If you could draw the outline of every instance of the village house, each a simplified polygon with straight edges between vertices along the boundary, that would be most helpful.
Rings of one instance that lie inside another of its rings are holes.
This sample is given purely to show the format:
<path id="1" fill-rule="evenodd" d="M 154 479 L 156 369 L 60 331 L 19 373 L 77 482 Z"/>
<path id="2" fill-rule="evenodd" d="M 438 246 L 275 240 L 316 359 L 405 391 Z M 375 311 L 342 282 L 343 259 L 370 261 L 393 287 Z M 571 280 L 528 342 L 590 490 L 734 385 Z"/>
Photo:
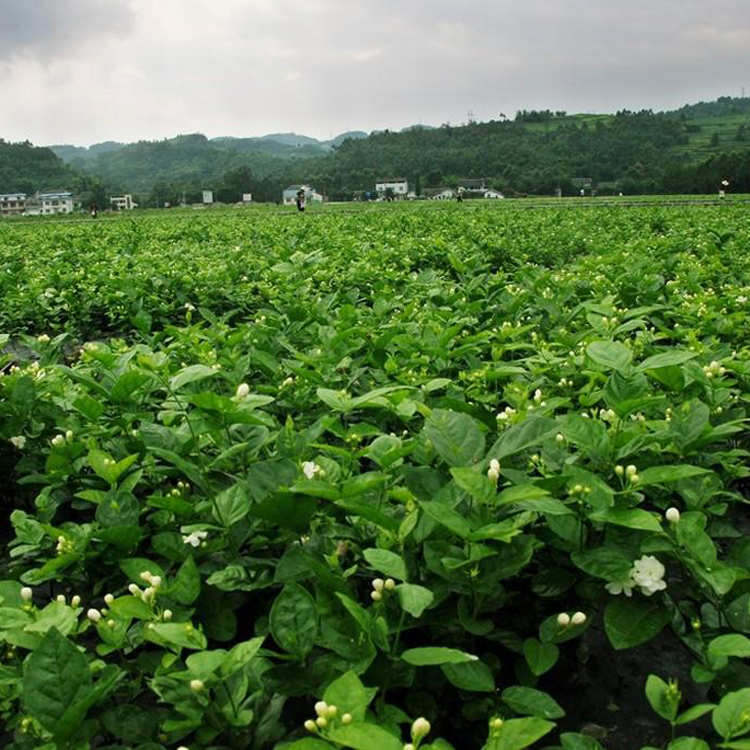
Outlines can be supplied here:
<path id="1" fill-rule="evenodd" d="M 41 215 L 64 214 L 72 213 L 74 209 L 73 196 L 71 192 L 39 192 L 36 197 L 41 204 Z"/>
<path id="2" fill-rule="evenodd" d="M 126 195 L 115 197 L 111 197 L 110 202 L 112 210 L 120 211 L 127 210 L 132 210 L 138 206 L 133 200 L 131 194 L 124 194 Z"/>
<path id="3" fill-rule="evenodd" d="M 295 205 L 298 191 L 303 190 L 307 201 L 312 202 L 323 202 L 323 198 L 322 194 L 318 193 L 315 188 L 308 185 L 291 185 L 283 190 L 282 195 L 283 205 Z"/>
<path id="4" fill-rule="evenodd" d="M 8 194 L 0 194 L 0 216 L 7 216 L 20 215 L 25 214 L 27 197 L 26 193 L 12 193 Z"/>
<path id="5" fill-rule="evenodd" d="M 389 192 L 394 197 L 406 197 L 409 191 L 408 186 L 408 181 L 404 178 L 389 178 L 376 181 L 376 191 L 380 197 L 385 197 Z"/>

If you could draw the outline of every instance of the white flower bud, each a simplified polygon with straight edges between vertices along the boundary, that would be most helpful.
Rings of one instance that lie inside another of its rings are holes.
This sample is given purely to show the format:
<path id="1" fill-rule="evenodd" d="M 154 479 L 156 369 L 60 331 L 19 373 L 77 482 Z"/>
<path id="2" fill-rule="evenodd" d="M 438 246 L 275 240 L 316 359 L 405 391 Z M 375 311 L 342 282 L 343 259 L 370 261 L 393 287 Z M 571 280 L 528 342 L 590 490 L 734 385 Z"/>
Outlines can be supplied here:
<path id="1" fill-rule="evenodd" d="M 134 583 L 128 584 L 128 589 L 132 596 L 136 597 L 141 598 L 142 594 L 141 589 Z"/>
<path id="2" fill-rule="evenodd" d="M 56 602 L 63 604 L 67 603 L 66 602 L 66 599 L 64 595 L 61 594 L 56 597 Z"/>
<path id="3" fill-rule="evenodd" d="M 67 430 L 65 434 L 65 437 L 68 442 L 72 441 L 74 437 L 74 434 L 72 430 Z"/>
<path id="4" fill-rule="evenodd" d="M 322 717 L 326 715 L 328 707 L 328 704 L 324 701 L 319 701 L 314 704 L 314 709 L 318 717 Z"/>
<path id="5" fill-rule="evenodd" d="M 677 523 L 680 519 L 681 515 L 679 510 L 675 507 L 671 507 L 666 511 L 665 516 L 666 520 L 671 523 Z"/>
<path id="6" fill-rule="evenodd" d="M 347 725 L 351 723 L 352 719 L 352 715 L 348 713 L 344 713 L 341 718 L 342 724 Z"/>
<path id="7" fill-rule="evenodd" d="M 638 474 L 634 474 L 630 476 L 630 480 L 632 484 L 637 484 L 640 480 L 640 478 Z"/>
<path id="8" fill-rule="evenodd" d="M 572 625 L 577 626 L 583 625 L 586 622 L 587 618 L 586 614 L 580 611 L 576 611 L 572 616 L 570 621 Z"/>
<path id="9" fill-rule="evenodd" d="M 21 597 L 25 601 L 30 601 L 34 593 L 30 587 L 23 587 L 20 592 Z"/>
<path id="10" fill-rule="evenodd" d="M 557 433 L 556 437 L 556 441 L 559 443 L 563 443 L 565 439 L 564 435 L 561 433 Z"/>
<path id="11" fill-rule="evenodd" d="M 327 708 L 326 715 L 325 713 L 326 718 L 334 718 L 337 714 L 337 710 L 338 712 L 337 706 L 333 705 L 329 705 Z"/>
<path id="12" fill-rule="evenodd" d="M 377 578 L 372 581 L 372 588 L 377 592 L 382 592 L 385 584 L 384 579 Z"/>
<path id="13" fill-rule="evenodd" d="M 163 579 L 159 576 L 153 576 L 150 581 L 151 585 L 154 588 L 158 588 L 161 584 Z"/>
<path id="14" fill-rule="evenodd" d="M 382 600 L 382 593 L 379 591 L 375 590 L 371 592 L 371 597 L 373 601 L 378 602 Z"/>
<path id="15" fill-rule="evenodd" d="M 140 573 L 140 577 L 142 581 L 150 582 L 152 577 L 152 575 L 150 571 L 144 571 Z"/>
<path id="16" fill-rule="evenodd" d="M 195 692 L 201 692 L 204 688 L 204 682 L 199 679 L 194 679 L 190 681 L 190 689 Z"/>
<path id="17" fill-rule="evenodd" d="M 324 716 L 319 716 L 316 720 L 315 722 L 318 728 L 325 728 L 327 725 L 327 720 Z"/>
<path id="18" fill-rule="evenodd" d="M 385 582 L 384 586 L 387 591 L 392 591 L 396 588 L 396 584 L 394 580 L 390 578 L 389 578 L 385 580 Z"/>
<path id="19" fill-rule="evenodd" d="M 102 615 L 97 609 L 91 608 L 87 612 L 88 619 L 97 624 L 101 619 Z"/>
<path id="20" fill-rule="evenodd" d="M 162 614 L 162 618 L 165 622 L 169 622 L 172 619 L 173 615 L 172 611 L 168 609 L 165 609 Z"/>
<path id="21" fill-rule="evenodd" d="M 411 729 L 411 737 L 414 742 L 418 742 L 421 738 L 425 736 L 430 732 L 431 726 L 428 720 L 423 717 L 420 717 L 413 722 Z"/>
<path id="22" fill-rule="evenodd" d="M 304 728 L 310 732 L 316 733 L 317 729 L 316 724 L 314 720 L 310 719 L 309 719 L 304 722 Z"/>
<path id="23" fill-rule="evenodd" d="M 110 593 L 109 593 L 104 596 L 104 600 L 107 605 L 111 605 L 114 600 L 114 596 Z"/>
<path id="24" fill-rule="evenodd" d="M 250 390 L 248 383 L 242 383 L 237 387 L 236 394 L 236 399 L 242 399 L 246 398 L 249 394 Z"/>
<path id="25" fill-rule="evenodd" d="M 557 616 L 557 623 L 559 626 L 564 628 L 569 626 L 571 619 L 568 614 L 563 612 Z"/>
<path id="26" fill-rule="evenodd" d="M 52 437 L 51 443 L 53 446 L 58 447 L 64 444 L 65 442 L 65 437 L 62 435 L 56 435 L 53 439 Z"/>
<path id="27" fill-rule="evenodd" d="M 107 622 L 107 626 L 110 628 L 114 628 L 116 624 L 115 621 L 116 620 L 110 619 Z"/>
<path id="28" fill-rule="evenodd" d="M 74 595 L 71 600 L 71 605 L 73 608 L 77 608 L 80 604 L 81 600 L 81 597 L 77 595 Z"/>
<path id="29" fill-rule="evenodd" d="M 637 469 L 635 465 L 628 465 L 626 469 L 626 474 L 630 477 L 634 476 L 633 475 L 637 474 Z"/>

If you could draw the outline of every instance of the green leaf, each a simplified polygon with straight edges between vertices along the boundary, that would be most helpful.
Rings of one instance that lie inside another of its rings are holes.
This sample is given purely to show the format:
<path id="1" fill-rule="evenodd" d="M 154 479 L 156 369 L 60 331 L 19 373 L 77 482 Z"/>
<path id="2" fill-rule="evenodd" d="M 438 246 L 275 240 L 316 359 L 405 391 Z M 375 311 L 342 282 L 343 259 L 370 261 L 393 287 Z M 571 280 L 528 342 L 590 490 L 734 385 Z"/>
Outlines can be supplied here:
<path id="1" fill-rule="evenodd" d="M 76 615 L 73 609 L 64 604 L 55 601 L 49 604 L 37 613 L 35 622 L 28 624 L 24 627 L 24 632 L 45 633 L 51 628 L 55 628 L 61 635 L 66 636 L 71 633 L 78 624 Z"/>
<path id="2" fill-rule="evenodd" d="M 179 653 L 182 648 L 187 648 L 193 650 L 201 650 L 206 648 L 207 644 L 206 637 L 190 623 L 149 623 L 144 630 L 144 637 L 148 640 L 169 648 Z"/>
<path id="3" fill-rule="evenodd" d="M 170 379 L 170 390 L 176 391 L 188 384 L 217 375 L 217 370 L 209 366 L 197 364 L 186 367 Z"/>
<path id="4" fill-rule="evenodd" d="M 464 517 L 444 503 L 439 501 L 420 501 L 420 506 L 426 513 L 430 517 L 463 539 L 469 539 L 472 533 L 472 529 L 469 523 Z"/>
<path id="5" fill-rule="evenodd" d="M 24 709 L 59 741 L 66 741 L 78 728 L 85 715 L 88 705 L 87 699 L 93 691 L 92 679 L 87 659 L 81 651 L 52 627 L 25 663 L 22 681 L 22 698 Z"/>
<path id="6" fill-rule="evenodd" d="M 364 721 L 366 709 L 372 697 L 362 683 L 354 671 L 350 670 L 339 677 L 328 686 L 322 699 L 328 704 L 337 706 L 339 717 L 346 713 L 350 714 L 355 722 L 360 722 Z"/>
<path id="7" fill-rule="evenodd" d="M 473 692 L 486 692 L 491 693 L 495 691 L 495 680 L 489 667 L 480 661 L 447 664 L 441 665 L 441 670 L 450 683 L 462 690 Z"/>
<path id="8" fill-rule="evenodd" d="M 661 353 L 653 355 L 642 362 L 636 368 L 642 371 L 649 370 L 653 370 L 682 364 L 683 363 L 698 356 L 696 352 L 686 350 L 672 349 Z"/>
<path id="9" fill-rule="evenodd" d="M 120 561 L 120 568 L 130 579 L 133 582 L 140 586 L 147 586 L 148 584 L 141 575 L 147 572 L 154 576 L 159 576 L 165 581 L 165 574 L 161 566 L 151 560 L 144 558 L 127 558 Z"/>
<path id="10" fill-rule="evenodd" d="M 401 556 L 387 550 L 376 548 L 370 548 L 363 551 L 363 555 L 371 567 L 387 576 L 403 581 L 407 578 L 406 566 Z"/>
<path id="11" fill-rule="evenodd" d="M 709 644 L 707 650 L 710 657 L 738 657 L 745 658 L 750 657 L 750 639 L 744 635 L 736 634 L 726 634 L 713 639 Z"/>
<path id="12" fill-rule="evenodd" d="M 403 583 L 396 587 L 396 590 L 402 609 L 414 617 L 419 618 L 422 614 L 432 603 L 434 599 L 433 593 L 428 589 L 415 584 Z"/>
<path id="13" fill-rule="evenodd" d="M 557 423 L 553 419 L 537 416 L 529 416 L 522 423 L 513 425 L 503 432 L 487 454 L 487 459 L 494 458 L 499 460 L 541 443 L 547 437 L 557 430 Z"/>
<path id="14" fill-rule="evenodd" d="M 403 746 L 400 740 L 378 725 L 366 723 L 358 723 L 339 727 L 329 730 L 328 737 L 334 742 L 353 750 L 402 750 Z"/>
<path id="15" fill-rule="evenodd" d="M 648 676 L 645 687 L 645 693 L 648 701 L 654 711 L 661 717 L 670 722 L 674 722 L 680 702 L 680 692 L 672 693 L 668 684 L 658 676 L 653 674 Z"/>
<path id="16" fill-rule="evenodd" d="M 640 479 L 637 487 L 669 483 L 678 481 L 692 477 L 710 473 L 710 471 L 700 467 L 689 465 L 675 465 L 673 466 L 657 466 L 648 468 L 639 472 Z"/>
<path id="17" fill-rule="evenodd" d="M 555 719 L 565 717 L 565 712 L 559 704 L 547 693 L 533 688 L 520 686 L 512 686 L 502 692 L 502 700 L 518 714 L 538 717 L 544 719 Z"/>
<path id="18" fill-rule="evenodd" d="M 243 668 L 255 657 L 263 643 L 264 637 L 260 636 L 237 644 L 226 654 L 220 666 L 220 670 L 222 675 L 225 679 L 231 677 L 234 673 Z"/>
<path id="19" fill-rule="evenodd" d="M 684 736 L 676 739 L 669 743 L 666 750 L 712 750 L 704 740 L 697 738 Z"/>
<path id="20" fill-rule="evenodd" d="M 494 505 L 501 506 L 524 502 L 532 503 L 535 501 L 540 500 L 549 496 L 549 492 L 541 487 L 530 484 L 519 484 L 507 488 L 501 491 L 494 499 Z M 535 508 L 532 504 L 530 507 Z"/>
<path id="21" fill-rule="evenodd" d="M 633 563 L 619 551 L 607 546 L 602 546 L 593 549 L 572 553 L 571 558 L 576 566 L 591 575 L 609 581 L 620 581 L 627 580 Z"/>
<path id="22" fill-rule="evenodd" d="M 618 650 L 630 648 L 646 642 L 657 635 L 670 620 L 670 614 L 666 609 L 656 602 L 633 598 L 628 600 L 624 596 L 611 602 L 606 606 L 604 616 L 605 631 L 613 647 Z"/>
<path id="23" fill-rule="evenodd" d="M 559 657 L 559 650 L 557 646 L 551 643 L 542 643 L 537 639 L 532 637 L 525 640 L 523 644 L 523 653 L 530 670 L 536 676 L 540 676 L 548 671 L 554 666 Z"/>
<path id="24" fill-rule="evenodd" d="M 401 658 L 409 664 L 416 666 L 439 666 L 445 664 L 458 664 L 478 661 L 478 657 L 456 649 L 443 647 L 423 647 L 406 650 L 401 654 Z"/>
<path id="25" fill-rule="evenodd" d="M 452 467 L 451 474 L 457 486 L 479 502 L 487 503 L 493 500 L 496 494 L 496 488 L 486 475 L 470 467 Z"/>
<path id="26" fill-rule="evenodd" d="M 628 509 L 616 508 L 607 508 L 588 515 L 592 521 L 599 521 L 629 528 L 658 533 L 662 533 L 662 528 L 658 516 L 645 510 L 637 508 Z"/>
<path id="27" fill-rule="evenodd" d="M 119 739 L 135 744 L 148 743 L 154 739 L 158 726 L 158 715 L 154 712 L 145 709 L 133 704 L 121 704 L 113 707 L 104 712 L 101 717 L 102 723 L 106 730 Z"/>
<path id="28" fill-rule="evenodd" d="M 679 715 L 676 720 L 676 725 L 682 725 L 693 721 L 703 716 L 713 710 L 716 706 L 716 704 L 696 704 Z"/>
<path id="29" fill-rule="evenodd" d="M 746 593 L 732 601 L 726 610 L 726 615 L 730 625 L 734 630 L 746 633 L 750 633 L 750 593 Z"/>
<path id="30" fill-rule="evenodd" d="M 186 605 L 190 605 L 200 596 L 201 581 L 199 572 L 192 554 L 181 565 L 170 588 L 169 593 L 181 604 Z"/>
<path id="31" fill-rule="evenodd" d="M 589 736 L 576 733 L 564 733 L 559 736 L 562 743 L 563 750 L 603 750 L 602 745 L 595 739 Z"/>
<path id="32" fill-rule="evenodd" d="M 586 348 L 586 352 L 589 358 L 597 364 L 605 368 L 621 371 L 627 368 L 632 358 L 632 354 L 631 350 L 619 342 L 611 341 L 598 341 L 592 343 Z"/>
<path id="33" fill-rule="evenodd" d="M 539 739 L 555 729 L 555 723 L 536 717 L 510 719 L 503 721 L 502 725 L 499 730 L 494 730 L 483 750 L 524 750 Z"/>
<path id="34" fill-rule="evenodd" d="M 424 430 L 426 436 L 431 442 L 438 455 L 450 466 L 467 466 L 478 462 L 483 456 L 485 444 L 485 438 L 476 419 L 466 414 L 445 410 L 435 409 L 426 420 Z"/>
<path id="35" fill-rule="evenodd" d="M 313 648 L 318 629 L 318 618 L 314 599 L 303 587 L 295 583 L 289 583 L 282 590 L 274 601 L 270 612 L 269 623 L 271 633 L 277 643 L 281 648 L 300 659 L 304 659 Z"/>
<path id="36" fill-rule="evenodd" d="M 750 731 L 750 721 L 748 717 L 750 713 L 750 688 L 744 688 L 724 695 L 712 716 L 713 727 L 724 740 L 732 739 Z"/>
<path id="37" fill-rule="evenodd" d="M 238 482 L 216 495 L 214 500 L 213 515 L 216 520 L 226 528 L 229 528 L 244 518 L 250 510 L 251 506 L 247 491 L 247 485 L 243 482 Z"/>

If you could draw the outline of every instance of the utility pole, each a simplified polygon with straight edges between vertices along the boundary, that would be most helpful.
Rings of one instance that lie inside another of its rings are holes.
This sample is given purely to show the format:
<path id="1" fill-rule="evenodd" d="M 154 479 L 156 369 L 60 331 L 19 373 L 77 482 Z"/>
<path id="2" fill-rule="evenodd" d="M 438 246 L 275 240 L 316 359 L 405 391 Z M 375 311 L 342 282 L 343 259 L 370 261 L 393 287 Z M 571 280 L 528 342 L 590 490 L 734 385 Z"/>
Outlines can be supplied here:
<path id="1" fill-rule="evenodd" d="M 474 113 L 472 108 L 468 108 L 467 116 L 468 124 L 472 124 L 475 122 L 474 117 Z"/>

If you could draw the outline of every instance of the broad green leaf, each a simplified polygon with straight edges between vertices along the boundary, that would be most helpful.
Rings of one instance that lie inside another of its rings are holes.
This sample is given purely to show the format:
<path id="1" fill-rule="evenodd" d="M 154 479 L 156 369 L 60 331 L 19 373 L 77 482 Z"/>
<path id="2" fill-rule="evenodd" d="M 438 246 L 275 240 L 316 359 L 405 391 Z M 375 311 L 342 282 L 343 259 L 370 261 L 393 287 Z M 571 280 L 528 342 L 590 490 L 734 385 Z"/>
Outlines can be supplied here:
<path id="1" fill-rule="evenodd" d="M 669 743 L 666 750 L 712 750 L 704 740 L 693 737 L 684 736 L 676 739 Z"/>
<path id="2" fill-rule="evenodd" d="M 201 582 L 199 571 L 191 554 L 182 564 L 178 570 L 170 589 L 170 594 L 180 603 L 184 605 L 190 605 L 197 599 L 200 594 Z"/>
<path id="3" fill-rule="evenodd" d="M 678 716 L 675 723 L 678 725 L 689 723 L 699 718 L 712 711 L 716 706 L 716 704 L 708 703 L 710 704 L 696 704 L 685 711 Z"/>
<path id="4" fill-rule="evenodd" d="M 467 539 L 471 536 L 472 530 L 468 521 L 461 515 L 445 503 L 438 501 L 421 501 L 420 506 L 430 517 L 463 539 Z"/>
<path id="5" fill-rule="evenodd" d="M 52 627 L 25 663 L 22 684 L 22 698 L 24 709 L 57 739 L 64 742 L 77 730 L 89 706 L 87 700 L 93 691 L 92 678 L 87 659 L 81 651 Z"/>
<path id="6" fill-rule="evenodd" d="M 544 719 L 555 719 L 565 717 L 565 712 L 559 704 L 547 693 L 533 688 L 520 686 L 512 686 L 502 691 L 502 700 L 517 713 L 522 715 L 533 716 Z"/>
<path id="7" fill-rule="evenodd" d="M 491 502 L 496 497 L 496 488 L 489 479 L 486 474 L 479 472 L 473 468 L 467 467 L 455 467 L 451 469 L 451 474 L 457 486 L 476 500 L 483 503 Z"/>
<path id="8" fill-rule="evenodd" d="M 525 640 L 523 644 L 523 653 L 530 670 L 535 676 L 540 676 L 548 671 L 554 666 L 559 657 L 559 650 L 557 646 L 551 643 L 542 643 L 537 639 L 532 637 Z M 553 718 L 551 717 L 542 717 L 545 718 Z"/>
<path id="9" fill-rule="evenodd" d="M 652 674 L 647 677 L 645 688 L 645 693 L 648 701 L 654 711 L 660 716 L 669 722 L 673 722 L 676 717 L 680 700 L 680 696 L 679 692 L 672 692 L 669 685 L 657 675 Z"/>
<path id="10" fill-rule="evenodd" d="M 638 508 L 627 509 L 615 508 L 609 508 L 590 514 L 589 518 L 593 520 L 608 523 L 633 529 L 662 533 L 662 528 L 658 516 L 645 510 Z"/>
<path id="11" fill-rule="evenodd" d="M 261 636 L 237 644 L 226 654 L 220 666 L 221 674 L 226 678 L 231 677 L 234 673 L 243 668 L 253 659 L 258 652 L 265 638 Z"/>
<path id="12" fill-rule="evenodd" d="M 487 665 L 480 661 L 472 661 L 472 662 L 445 664 L 441 666 L 441 670 L 450 683 L 459 689 L 472 692 L 486 692 L 491 693 L 495 691 L 495 681 L 491 671 Z"/>
<path id="13" fill-rule="evenodd" d="M 443 647 L 422 647 L 406 650 L 401 654 L 401 658 L 408 663 L 414 666 L 439 666 L 445 664 L 457 664 L 477 661 L 478 657 L 456 649 Z"/>
<path id="14" fill-rule="evenodd" d="M 226 528 L 229 528 L 244 518 L 250 510 L 251 506 L 247 491 L 247 485 L 243 482 L 238 482 L 216 495 L 214 500 L 213 511 L 213 515 L 217 522 L 221 524 Z"/>
<path id="15" fill-rule="evenodd" d="M 750 657 L 750 639 L 744 635 L 736 634 L 727 634 L 714 638 L 708 645 L 707 651 L 710 657 L 737 657 L 746 658 Z"/>
<path id="16" fill-rule="evenodd" d="M 729 740 L 746 733 L 750 730 L 750 688 L 744 688 L 724 695 L 717 707 L 713 712 L 712 717 L 713 726 L 717 733 L 725 740 Z"/>
<path id="17" fill-rule="evenodd" d="M 611 341 L 598 341 L 592 343 L 586 348 L 586 352 L 589 358 L 597 364 L 605 368 L 621 371 L 628 367 L 632 358 L 632 354 L 631 350 L 619 342 Z"/>
<path id="18" fill-rule="evenodd" d="M 700 475 L 710 473 L 709 470 L 700 467 L 689 465 L 675 465 L 673 466 L 657 466 L 648 468 L 639 472 L 640 479 L 638 487 L 675 482 L 681 480 Z"/>
<path id="19" fill-rule="evenodd" d="M 378 725 L 363 722 L 344 726 L 339 726 L 329 731 L 328 736 L 332 741 L 344 747 L 354 750 L 403 750 L 403 744 L 400 740 Z"/>
<path id="20" fill-rule="evenodd" d="M 485 444 L 485 438 L 476 419 L 466 414 L 436 408 L 425 421 L 424 431 L 438 455 L 450 466 L 467 466 L 478 462 L 483 456 Z"/>
<path id="21" fill-rule="evenodd" d="M 329 705 L 337 705 L 338 717 L 348 712 L 356 723 L 364 721 L 366 709 L 372 697 L 362 683 L 354 671 L 350 670 L 333 681 L 327 688 L 322 699 Z"/>
<path id="22" fill-rule="evenodd" d="M 407 573 L 405 564 L 401 556 L 393 552 L 387 550 L 376 548 L 370 548 L 363 551 L 363 555 L 371 567 L 387 576 L 403 581 L 407 580 Z"/>
<path id="23" fill-rule="evenodd" d="M 212 367 L 198 364 L 186 367 L 170 379 L 170 389 L 173 391 L 178 391 L 185 385 L 205 379 L 216 375 L 218 371 Z"/>
<path id="24" fill-rule="evenodd" d="M 184 648 L 195 650 L 201 650 L 206 648 L 207 644 L 206 638 L 202 632 L 188 622 L 186 623 L 149 623 L 144 630 L 144 637 L 148 640 L 171 649 L 178 653 Z"/>
<path id="25" fill-rule="evenodd" d="M 576 733 L 563 733 L 559 736 L 562 743 L 563 750 L 603 750 L 602 745 L 594 738 L 589 736 Z"/>
<path id="26" fill-rule="evenodd" d="M 610 641 L 615 649 L 620 650 L 634 647 L 646 642 L 657 635 L 670 620 L 670 615 L 668 610 L 655 601 L 634 598 L 630 599 L 622 596 L 608 604 L 605 609 L 604 618 L 605 630 Z"/>
<path id="27" fill-rule="evenodd" d="M 555 728 L 555 723 L 535 717 L 521 718 L 504 720 L 499 730 L 493 731 L 483 750 L 524 750 L 532 744 L 546 735 Z"/>
<path id="28" fill-rule="evenodd" d="M 434 599 L 433 593 L 428 589 L 419 585 L 403 583 L 396 587 L 396 590 L 402 609 L 415 618 L 419 618 L 422 614 L 432 603 Z"/>
<path id="29" fill-rule="evenodd" d="M 642 371 L 649 370 L 653 370 L 682 364 L 683 363 L 698 356 L 696 352 L 686 350 L 672 349 L 649 357 L 638 365 L 637 369 Z"/>
<path id="30" fill-rule="evenodd" d="M 282 590 L 276 598 L 271 608 L 269 623 L 271 633 L 278 645 L 286 651 L 300 659 L 304 659 L 313 647 L 317 636 L 318 624 L 317 612 L 314 599 L 303 587 L 295 583 L 289 583 Z"/>
<path id="31" fill-rule="evenodd" d="M 500 460 L 526 449 L 537 446 L 558 429 L 556 421 L 549 418 L 537 416 L 529 416 L 523 422 L 514 425 L 503 432 L 487 454 L 487 459 L 494 458 Z"/>

